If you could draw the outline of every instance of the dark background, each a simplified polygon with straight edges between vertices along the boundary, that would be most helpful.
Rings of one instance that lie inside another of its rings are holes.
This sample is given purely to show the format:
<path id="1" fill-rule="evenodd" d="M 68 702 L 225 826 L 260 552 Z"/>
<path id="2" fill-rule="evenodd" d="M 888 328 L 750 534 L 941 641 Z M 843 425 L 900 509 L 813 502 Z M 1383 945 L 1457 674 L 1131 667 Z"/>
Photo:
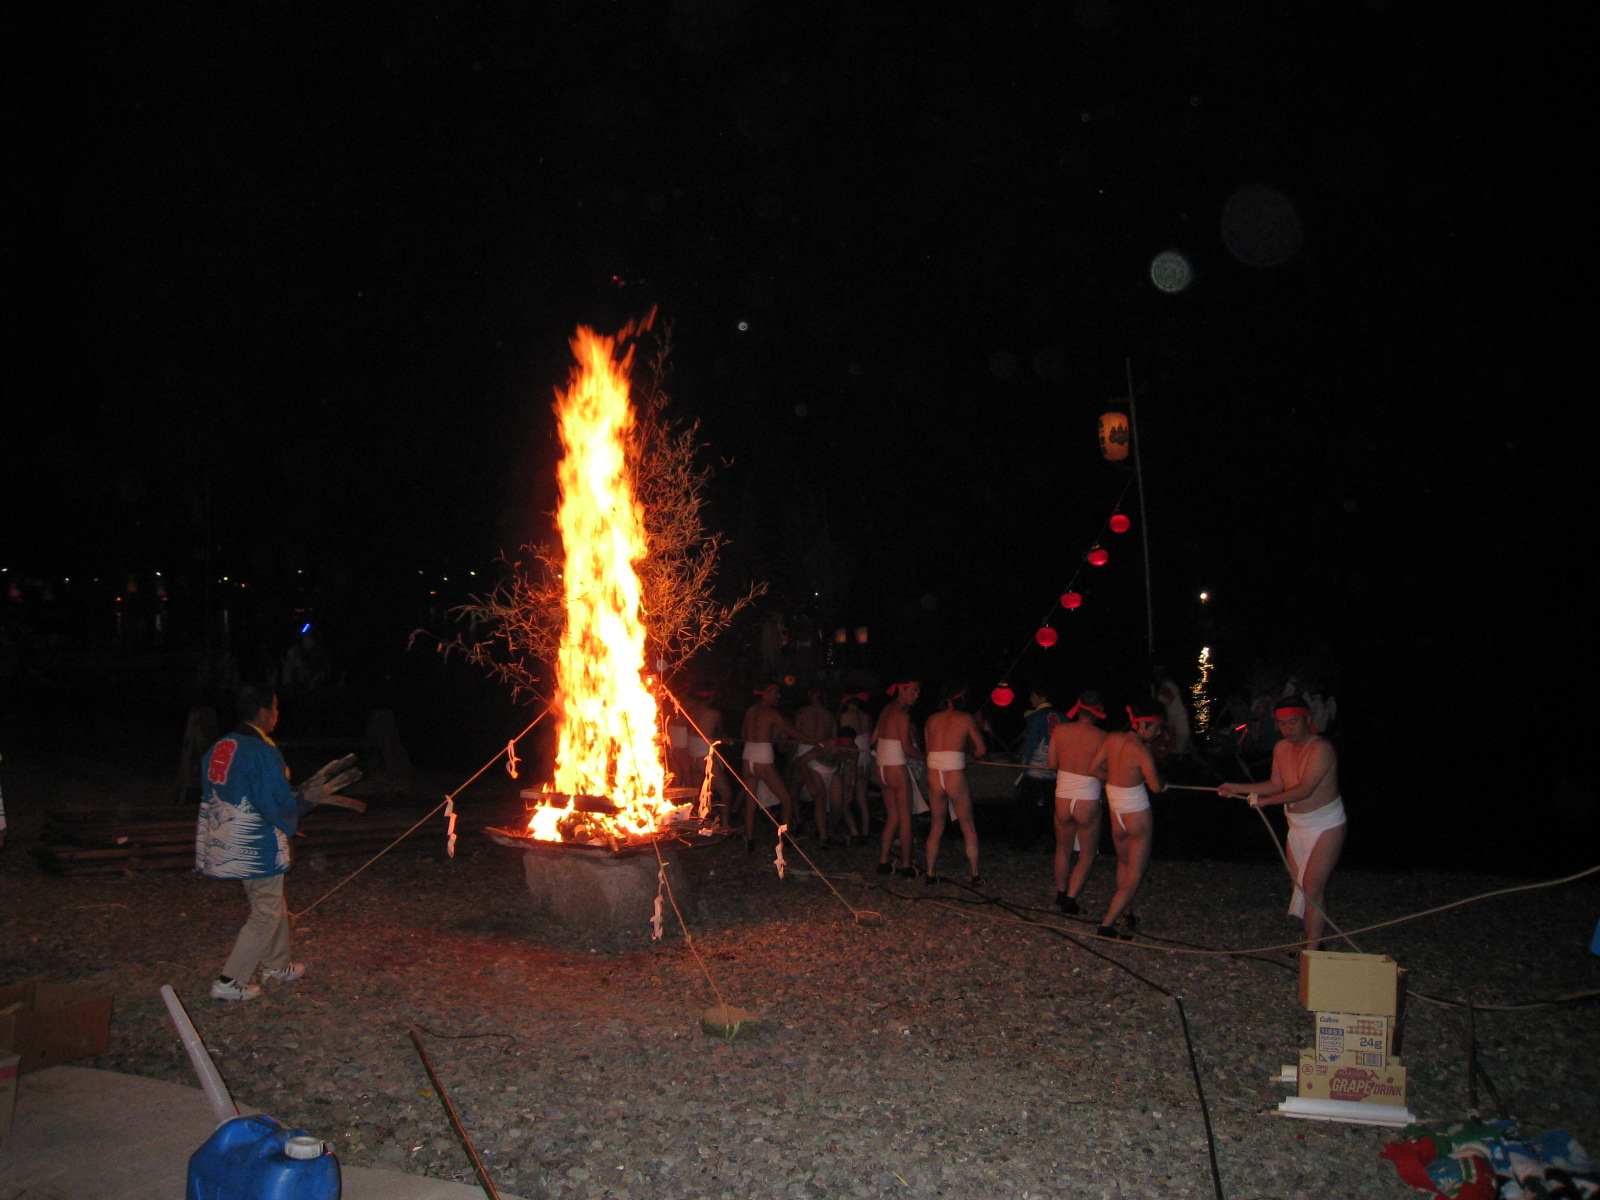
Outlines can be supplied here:
<path id="1" fill-rule="evenodd" d="M 419 758 L 475 764 L 527 719 L 499 689 L 406 639 L 492 580 L 497 556 L 546 533 L 556 446 L 550 407 L 578 323 L 610 331 L 656 306 L 674 341 L 669 389 L 716 466 L 711 523 L 732 536 L 725 581 L 765 580 L 803 685 L 836 627 L 872 631 L 835 654 L 836 678 L 945 677 L 1139 693 L 1148 660 L 1137 495 L 1095 449 L 1096 417 L 1136 389 L 1148 512 L 1155 653 L 1187 687 L 1202 645 L 1216 662 L 1213 697 L 1307 677 L 1338 698 L 1346 794 L 1399 861 L 1430 836 L 1478 864 L 1593 860 L 1597 817 L 1589 775 L 1594 547 L 1588 520 L 1587 349 L 1593 252 L 1571 31 L 1547 15 L 1399 3 L 1034 3 L 946 14 L 910 4 L 856 10 L 707 3 L 460 5 L 359 21 L 329 14 L 12 16 L 7 320 L 14 349 L 4 439 L 5 695 L 13 729 L 137 701 L 163 727 L 214 688 L 219 647 L 247 671 L 276 662 L 308 619 L 346 682 L 345 707 L 394 706 Z M 732 632 L 712 670 L 739 683 L 755 670 L 756 619 Z M 1193 265 L 1185 291 L 1156 288 L 1151 261 L 1171 249 Z M 1054 601 L 1074 581 L 1086 604 L 1069 616 Z M 1135 531 L 1103 534 L 1120 497 Z M 1103 536 L 1113 561 L 1088 569 L 1081 556 Z M 1046 618 L 1062 635 L 1047 653 L 1031 637 Z"/>

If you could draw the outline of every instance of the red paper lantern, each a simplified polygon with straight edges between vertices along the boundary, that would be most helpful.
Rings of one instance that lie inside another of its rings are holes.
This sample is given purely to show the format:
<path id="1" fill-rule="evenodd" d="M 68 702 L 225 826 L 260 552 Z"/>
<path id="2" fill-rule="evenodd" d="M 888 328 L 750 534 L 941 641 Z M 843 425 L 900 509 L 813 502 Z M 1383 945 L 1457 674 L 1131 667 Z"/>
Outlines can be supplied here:
<path id="1" fill-rule="evenodd" d="M 1098 567 L 1106 565 L 1109 560 L 1109 553 L 1101 547 L 1096 544 L 1087 555 L 1087 560 L 1090 564 Z"/>
<path id="2" fill-rule="evenodd" d="M 1109 521 L 1109 526 L 1112 531 L 1119 534 L 1127 532 L 1131 527 L 1131 520 L 1125 515 L 1119 512 L 1113 515 Z"/>
<path id="3" fill-rule="evenodd" d="M 1035 639 L 1038 644 L 1045 648 L 1053 647 L 1058 638 L 1058 634 L 1051 626 L 1045 625 L 1036 630 Z"/>
<path id="4" fill-rule="evenodd" d="M 1074 592 L 1067 592 L 1061 596 L 1060 602 L 1063 607 L 1069 610 L 1074 610 L 1078 608 L 1082 605 L 1083 601 L 1081 594 Z"/>
<path id="5" fill-rule="evenodd" d="M 991 700 L 998 707 L 1007 707 L 1012 704 L 1015 697 L 1013 692 L 1006 683 L 1002 682 L 991 693 Z"/>

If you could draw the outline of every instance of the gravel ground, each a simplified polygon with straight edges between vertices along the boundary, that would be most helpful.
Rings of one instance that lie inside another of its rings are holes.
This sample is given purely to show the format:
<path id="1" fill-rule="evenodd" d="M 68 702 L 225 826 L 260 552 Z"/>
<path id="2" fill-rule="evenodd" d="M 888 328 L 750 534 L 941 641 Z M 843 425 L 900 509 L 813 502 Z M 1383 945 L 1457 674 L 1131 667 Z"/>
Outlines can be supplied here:
<path id="1" fill-rule="evenodd" d="M 295 954 L 311 966 L 306 978 L 246 1005 L 210 1002 L 205 990 L 246 911 L 237 888 L 184 873 L 72 880 L 43 874 L 26 853 L 26 791 L 50 787 L 6 762 L 16 838 L 0 859 L 0 979 L 46 974 L 116 993 L 110 1052 L 82 1064 L 193 1084 L 195 1079 L 156 993 L 162 982 L 176 986 L 237 1098 L 333 1141 L 343 1162 L 472 1181 L 470 1168 L 406 1032 L 415 1026 L 497 1186 L 526 1197 L 1212 1197 L 1203 1114 L 1175 996 L 1187 1018 L 1227 1198 L 1401 1197 L 1412 1194 L 1377 1156 L 1388 1130 L 1281 1118 L 1272 1111 L 1287 1089 L 1268 1080 L 1309 1041 L 1311 1017 L 1297 1006 L 1286 952 L 1236 957 L 1171 952 L 1173 947 L 1265 947 L 1294 935 L 1278 866 L 1155 861 L 1140 899 L 1141 945 L 1086 944 L 1067 938 L 1093 929 L 1051 913 L 1048 857 L 986 847 L 985 891 L 1004 907 L 954 885 L 879 887 L 869 848 L 819 853 L 841 900 L 791 851 L 789 877 L 776 879 L 770 856 L 727 842 L 688 852 L 693 937 L 595 948 L 532 914 L 517 853 L 467 831 L 453 860 L 433 836 L 426 851 L 388 855 L 296 923 Z M 1600 900 L 1591 880 L 1472 906 L 1361 937 L 1362 948 L 1395 955 L 1421 993 L 1513 1003 L 1600 987 L 1600 962 L 1586 953 Z M 1480 1057 L 1507 1110 L 1532 1132 L 1559 1125 L 1600 1149 L 1600 1043 L 1593 1001 L 1477 1017 Z M 1469 1101 L 1460 1017 L 1414 1001 L 1404 1031 L 1412 1110 L 1430 1119 L 1465 1115 Z M 1353 928 L 1513 882 L 1461 874 L 1344 872 L 1336 879 L 1335 914 Z M 729 1044 L 702 1035 L 698 1018 L 719 996 L 764 1018 L 754 1040 Z M 288 882 L 296 911 L 342 880 L 359 859 L 300 862 Z M 1109 895 L 1112 867 L 1103 859 L 1086 894 L 1094 913 Z M 882 925 L 857 925 L 851 908 L 880 912 Z"/>

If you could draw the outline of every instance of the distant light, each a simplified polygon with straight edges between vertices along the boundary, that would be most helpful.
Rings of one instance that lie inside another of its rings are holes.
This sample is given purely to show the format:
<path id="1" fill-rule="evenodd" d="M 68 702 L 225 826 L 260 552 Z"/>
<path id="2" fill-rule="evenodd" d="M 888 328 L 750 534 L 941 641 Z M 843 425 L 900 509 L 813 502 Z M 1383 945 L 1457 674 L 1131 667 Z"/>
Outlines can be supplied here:
<path id="1" fill-rule="evenodd" d="M 299 631 L 301 635 L 305 635 L 311 631 L 312 626 L 310 622 L 303 624 Z"/>
<path id="2" fill-rule="evenodd" d="M 1207 602 L 1209 599 L 1209 593 L 1203 590 L 1199 595 L 1200 602 Z"/>
<path id="3" fill-rule="evenodd" d="M 1170 250 L 1161 252 L 1152 261 L 1150 268 L 1150 276 L 1153 283 L 1161 290 L 1168 293 L 1176 293 L 1184 290 L 1193 282 L 1193 270 L 1187 258 L 1179 252 Z"/>
<path id="4" fill-rule="evenodd" d="M 736 328 L 741 332 L 747 332 L 749 329 L 749 322 L 742 320 L 737 323 Z"/>

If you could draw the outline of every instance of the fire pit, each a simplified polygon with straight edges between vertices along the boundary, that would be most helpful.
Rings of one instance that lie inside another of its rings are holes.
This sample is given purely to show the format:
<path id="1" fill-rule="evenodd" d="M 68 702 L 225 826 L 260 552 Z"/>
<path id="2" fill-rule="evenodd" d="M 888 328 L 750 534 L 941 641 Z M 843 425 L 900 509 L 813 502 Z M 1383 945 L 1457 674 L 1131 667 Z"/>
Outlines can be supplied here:
<path id="1" fill-rule="evenodd" d="M 493 842 L 523 851 L 524 874 L 535 912 L 574 930 L 603 937 L 647 936 L 652 931 L 663 871 L 671 897 L 662 901 L 663 930 L 673 927 L 672 901 L 684 912 L 690 908 L 691 890 L 680 863 L 683 851 L 722 840 L 725 835 L 691 814 L 666 826 L 659 835 L 642 842 L 621 842 L 604 819 L 615 814 L 615 806 L 605 798 L 530 791 L 523 798 L 563 813 L 554 824 L 564 840 L 552 841 L 509 829 L 490 828 L 486 832 Z M 694 789 L 667 789 L 670 799 L 693 799 Z"/>
<path id="2" fill-rule="evenodd" d="M 618 351 L 628 335 L 611 340 L 582 327 L 571 344 L 578 362 L 555 406 L 564 454 L 557 471 L 561 494 L 556 518 L 564 548 L 564 621 L 555 666 L 556 752 L 551 785 L 522 793 L 531 806 L 525 830 L 489 830 L 493 840 L 522 849 L 528 886 L 538 912 L 592 933 L 614 934 L 676 921 L 660 886 L 662 871 L 681 910 L 689 895 L 678 857 L 683 847 L 706 839 L 710 823 L 694 788 L 668 788 L 658 682 L 647 669 L 645 630 L 637 565 L 650 550 L 628 466 L 628 449 L 634 426 L 629 384 L 632 350 Z"/>

